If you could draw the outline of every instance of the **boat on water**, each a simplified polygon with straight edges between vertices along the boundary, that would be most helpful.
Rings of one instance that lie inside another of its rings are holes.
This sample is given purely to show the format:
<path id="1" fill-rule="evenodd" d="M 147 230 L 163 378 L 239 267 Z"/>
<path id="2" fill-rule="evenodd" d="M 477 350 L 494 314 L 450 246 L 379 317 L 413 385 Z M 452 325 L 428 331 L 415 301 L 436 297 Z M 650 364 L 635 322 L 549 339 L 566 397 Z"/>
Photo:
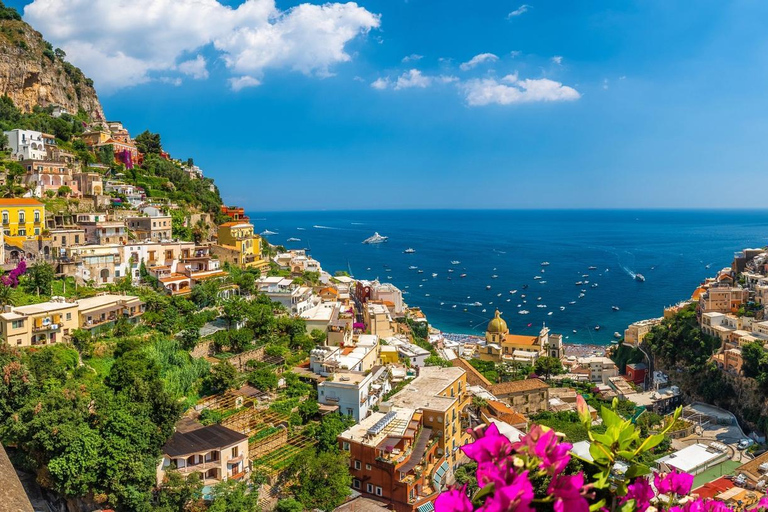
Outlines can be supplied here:
<path id="1" fill-rule="evenodd" d="M 599 331 L 601 327 L 598 325 L 597 324 L 594 328 L 595 331 Z"/>
<path id="2" fill-rule="evenodd" d="M 585 295 L 584 293 L 580 293 L 578 296 L 579 299 L 584 297 Z"/>
<path id="3" fill-rule="evenodd" d="M 404 253 L 409 254 L 415 253 L 416 252 L 415 249 L 411 248 L 406 248 L 408 249 L 404 250 Z"/>
<path id="4" fill-rule="evenodd" d="M 540 308 L 547 308 L 547 305 L 545 304 L 538 304 L 537 307 Z"/>
<path id="5" fill-rule="evenodd" d="M 538 275 L 537 275 L 533 277 L 534 280 L 538 280 L 542 279 L 542 276 Z"/>
<path id="6" fill-rule="evenodd" d="M 362 243 L 367 244 L 377 244 L 387 242 L 388 238 L 389 237 L 381 235 L 377 232 L 375 232 L 374 235 L 364 240 Z"/>
<path id="7" fill-rule="evenodd" d="M 551 264 L 547 261 L 541 262 L 540 266 L 548 266 Z"/>
<path id="8" fill-rule="evenodd" d="M 611 308 L 613 311 L 618 311 L 621 309 L 618 306 L 615 305 L 611 306 Z"/>
<path id="9" fill-rule="evenodd" d="M 597 267 L 595 266 L 590 266 L 589 265 L 588 270 L 597 270 Z"/>
<path id="10" fill-rule="evenodd" d="M 458 306 L 454 304 L 452 307 L 452 308 L 456 308 Z"/>
<path id="11" fill-rule="evenodd" d="M 412 270 L 416 270 L 419 268 L 417 267 L 412 265 L 408 267 L 410 268 L 408 269 Z"/>
<path id="12" fill-rule="evenodd" d="M 418 272 L 417 273 L 421 274 L 424 273 L 424 270 L 420 269 L 416 271 Z"/>
<path id="13" fill-rule="evenodd" d="M 460 275 L 461 278 L 465 278 L 467 275 L 468 274 L 464 273 Z"/>
<path id="14" fill-rule="evenodd" d="M 575 302 L 577 301 L 571 301 L 568 303 L 572 305 L 577 303 Z"/>
<path id="15" fill-rule="evenodd" d="M 560 306 L 560 310 L 563 311 L 566 309 L 565 306 Z"/>
<path id="16" fill-rule="evenodd" d="M 447 272 L 449 273 L 453 273 L 454 271 L 454 269 L 450 268 L 452 269 L 448 269 Z"/>
<path id="17" fill-rule="evenodd" d="M 480 312 L 485 313 L 487 310 L 485 308 Z"/>
<path id="18" fill-rule="evenodd" d="M 457 260 L 454 260 L 450 262 L 452 263 L 450 264 L 455 265 L 459 265 L 461 262 Z"/>
<path id="19" fill-rule="evenodd" d="M 598 284 L 597 283 L 593 283 L 591 286 L 591 288 L 597 288 L 598 286 Z"/>
<path id="20" fill-rule="evenodd" d="M 438 276 L 438 274 L 436 273 L 432 273 L 432 276 L 433 278 Z"/>
<path id="21" fill-rule="evenodd" d="M 516 289 L 514 290 L 510 290 L 509 292 L 510 294 L 514 294 L 518 292 L 517 291 Z"/>
<path id="22" fill-rule="evenodd" d="M 302 241 L 299 238 L 291 237 L 286 240 L 288 242 L 297 242 Z"/>
<path id="23" fill-rule="evenodd" d="M 521 310 L 517 312 L 519 313 L 517 314 L 525 315 L 529 314 L 529 311 L 527 310 Z"/>
<path id="24" fill-rule="evenodd" d="M 488 284 L 486 287 L 486 290 L 490 290 L 491 288 L 490 284 L 489 286 Z"/>
<path id="25" fill-rule="evenodd" d="M 645 278 L 643 275 L 638 273 L 638 274 L 635 275 L 635 280 L 639 282 L 645 282 L 646 279 Z"/>
<path id="26" fill-rule="evenodd" d="M 618 332 L 614 332 L 613 336 L 617 339 L 619 339 L 623 336 Z"/>
<path id="27" fill-rule="evenodd" d="M 552 313 L 551 311 L 547 313 L 548 316 L 552 316 L 553 315 L 553 311 Z"/>
<path id="28" fill-rule="evenodd" d="M 545 280 L 541 280 L 540 279 L 539 284 L 545 284 L 548 282 Z"/>
<path id="29" fill-rule="evenodd" d="M 474 302 L 472 305 L 476 307 L 481 307 L 483 304 L 480 302 Z"/>
<path id="30" fill-rule="evenodd" d="M 269 236 L 279 234 L 276 232 L 268 230 L 265 230 L 260 233 L 261 236 Z"/>
<path id="31" fill-rule="evenodd" d="M 583 281 L 579 281 L 575 282 L 576 287 L 577 286 L 579 286 L 583 285 Z"/>
<path id="32" fill-rule="evenodd" d="M 497 279 L 498 277 L 499 276 L 495 274 L 490 277 L 493 279 Z"/>

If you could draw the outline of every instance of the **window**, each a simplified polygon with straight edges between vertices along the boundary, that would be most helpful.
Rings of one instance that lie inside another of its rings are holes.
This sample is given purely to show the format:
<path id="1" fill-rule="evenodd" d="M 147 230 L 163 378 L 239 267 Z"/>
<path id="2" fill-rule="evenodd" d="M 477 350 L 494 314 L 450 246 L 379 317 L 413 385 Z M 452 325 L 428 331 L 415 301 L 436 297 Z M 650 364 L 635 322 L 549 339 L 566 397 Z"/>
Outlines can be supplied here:
<path id="1" fill-rule="evenodd" d="M 12 323 L 12 328 L 17 329 L 23 327 L 24 323 L 24 320 L 14 320 Z"/>
<path id="2" fill-rule="evenodd" d="M 362 488 L 361 487 L 361 483 L 360 480 L 356 479 L 353 479 L 353 488 L 358 489 Z"/>
<path id="3" fill-rule="evenodd" d="M 18 231 L 18 236 L 26 236 L 26 229 L 22 228 L 21 227 Z"/>
<path id="4" fill-rule="evenodd" d="M 79 243 L 79 235 L 75 235 L 75 242 L 76 244 Z"/>
<path id="5" fill-rule="evenodd" d="M 25 222 L 25 212 L 23 211 L 19 211 L 18 217 L 19 219 L 19 224 L 24 224 Z"/>
<path id="6" fill-rule="evenodd" d="M 366 487 L 366 491 L 369 493 L 373 493 L 374 491 L 374 486 L 370 483 L 368 483 Z"/>
<path id="7" fill-rule="evenodd" d="M 361 461 L 357 460 L 355 460 L 354 463 L 354 467 L 356 470 L 360 470 L 361 468 Z"/>
<path id="8" fill-rule="evenodd" d="M 36 228 L 38 227 L 34 228 L 34 234 L 37 235 L 35 236 L 40 235 L 40 228 Z"/>
<path id="9" fill-rule="evenodd" d="M 71 320 L 72 316 L 71 313 L 66 313 L 66 320 Z"/>
<path id="10" fill-rule="evenodd" d="M 376 486 L 376 490 L 375 494 L 378 496 L 382 496 L 382 488 L 378 486 Z"/>
<path id="11" fill-rule="evenodd" d="M 239 447 L 236 446 L 231 449 L 231 458 L 235 458 L 238 457 L 239 453 Z"/>
<path id="12" fill-rule="evenodd" d="M 34 213 L 34 221 L 35 223 L 39 223 L 40 221 L 40 212 L 39 210 L 35 210 Z"/>
<path id="13" fill-rule="evenodd" d="M 342 443 L 342 449 L 345 451 L 350 451 L 350 443 L 345 441 L 343 442 Z"/>
<path id="14" fill-rule="evenodd" d="M 372 468 L 370 464 L 366 464 L 366 470 L 371 470 Z"/>

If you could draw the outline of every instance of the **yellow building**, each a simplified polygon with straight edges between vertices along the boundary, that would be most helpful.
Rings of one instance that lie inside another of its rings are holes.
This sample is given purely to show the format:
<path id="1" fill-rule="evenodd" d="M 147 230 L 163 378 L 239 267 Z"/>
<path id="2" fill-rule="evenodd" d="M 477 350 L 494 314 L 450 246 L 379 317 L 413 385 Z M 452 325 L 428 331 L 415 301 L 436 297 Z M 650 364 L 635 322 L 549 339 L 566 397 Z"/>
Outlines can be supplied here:
<path id="1" fill-rule="evenodd" d="M 501 317 L 501 313 L 496 309 L 495 316 L 489 323 L 486 330 L 486 344 L 477 348 L 477 357 L 483 360 L 498 362 L 520 362 L 533 363 L 539 356 L 544 354 L 549 342 L 549 330 L 545 327 L 538 336 L 530 335 L 518 335 L 510 334 L 507 324 Z"/>
<path id="2" fill-rule="evenodd" d="M 381 345 L 380 360 L 381 364 L 393 364 L 399 362 L 399 357 L 398 352 L 396 347 L 391 345 Z"/>
<path id="3" fill-rule="evenodd" d="M 261 258 L 261 236 L 254 234 L 254 226 L 250 223 L 233 221 L 222 224 L 218 227 L 218 243 L 212 247 L 212 252 L 222 260 L 243 268 L 256 268 L 266 270 L 269 263 Z"/>
<path id="4" fill-rule="evenodd" d="M 66 302 L 62 299 L 37 304 L 18 307 L 6 306 L 5 310 L 0 315 L 0 338 L 4 342 L 16 347 L 24 347 L 53 344 L 67 340 L 73 330 L 78 329 L 78 304 L 74 302 Z"/>
<path id="5" fill-rule="evenodd" d="M 0 213 L 2 221 L 3 232 L 6 238 L 11 237 L 18 237 L 29 238 L 41 235 L 45 225 L 45 205 L 37 200 L 29 198 L 2 198 L 0 201 Z"/>

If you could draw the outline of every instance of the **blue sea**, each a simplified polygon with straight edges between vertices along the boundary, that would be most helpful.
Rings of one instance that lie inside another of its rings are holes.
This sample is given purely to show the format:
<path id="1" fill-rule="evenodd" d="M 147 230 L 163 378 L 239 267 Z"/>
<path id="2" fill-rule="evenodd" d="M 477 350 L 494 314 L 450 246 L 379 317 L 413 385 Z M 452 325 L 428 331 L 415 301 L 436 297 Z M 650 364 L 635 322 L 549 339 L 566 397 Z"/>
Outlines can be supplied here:
<path id="1" fill-rule="evenodd" d="M 272 231 L 268 241 L 291 248 L 307 248 L 327 271 L 346 270 L 356 277 L 393 283 L 407 293 L 404 297 L 409 305 L 422 307 L 432 325 L 446 332 L 481 335 L 498 307 L 513 333 L 534 335 L 544 323 L 567 338 L 566 342 L 605 344 L 634 321 L 661 316 L 664 307 L 688 298 L 702 280 L 731 263 L 734 253 L 745 247 L 768 246 L 768 211 L 618 211 L 612 210 L 480 211 L 452 210 L 448 211 L 352 211 L 249 213 L 257 232 Z M 367 245 L 361 242 L 376 232 L 389 237 L 387 244 Z M 633 277 L 637 272 L 645 276 L 646 282 L 637 282 Z M 299 238 L 299 242 L 287 242 L 287 238 Z M 415 253 L 404 253 L 410 247 Z"/>

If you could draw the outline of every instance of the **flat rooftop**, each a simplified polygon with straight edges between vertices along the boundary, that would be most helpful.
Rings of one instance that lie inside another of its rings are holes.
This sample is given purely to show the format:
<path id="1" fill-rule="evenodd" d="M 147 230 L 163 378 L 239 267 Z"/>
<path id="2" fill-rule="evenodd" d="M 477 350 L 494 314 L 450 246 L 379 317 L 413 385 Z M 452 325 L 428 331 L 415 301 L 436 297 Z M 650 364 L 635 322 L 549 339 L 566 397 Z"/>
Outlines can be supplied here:
<path id="1" fill-rule="evenodd" d="M 681 471 L 691 473 L 705 465 L 723 456 L 727 453 L 704 444 L 697 443 L 684 448 L 667 456 L 658 459 L 659 464 L 663 463 L 676 468 Z"/>
<path id="2" fill-rule="evenodd" d="M 439 411 L 446 411 L 457 401 L 457 397 L 449 397 L 439 396 L 446 388 L 450 386 L 466 372 L 462 369 L 455 367 L 444 368 L 434 367 L 424 367 L 420 369 L 420 374 L 403 389 L 392 397 L 390 401 L 394 406 L 416 409 L 425 409 Z"/>
<path id="3" fill-rule="evenodd" d="M 408 427 L 414 413 L 414 409 L 398 407 L 391 410 L 396 414 L 393 420 L 382 429 L 378 434 L 374 435 L 368 434 L 368 430 L 384 417 L 386 413 L 380 412 L 375 412 L 357 424 L 340 434 L 338 438 L 370 446 L 377 446 L 387 437 L 394 437 L 403 436 Z"/>
<path id="4" fill-rule="evenodd" d="M 99 307 L 108 306 L 116 303 L 119 301 L 124 301 L 129 302 L 136 301 L 141 302 L 138 297 L 134 296 L 111 294 L 106 294 L 104 295 L 100 295 L 88 298 L 81 299 L 77 301 L 79 307 L 81 311 Z"/>

